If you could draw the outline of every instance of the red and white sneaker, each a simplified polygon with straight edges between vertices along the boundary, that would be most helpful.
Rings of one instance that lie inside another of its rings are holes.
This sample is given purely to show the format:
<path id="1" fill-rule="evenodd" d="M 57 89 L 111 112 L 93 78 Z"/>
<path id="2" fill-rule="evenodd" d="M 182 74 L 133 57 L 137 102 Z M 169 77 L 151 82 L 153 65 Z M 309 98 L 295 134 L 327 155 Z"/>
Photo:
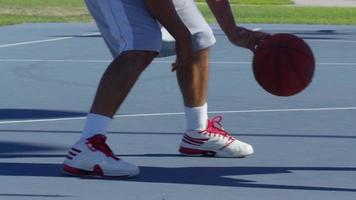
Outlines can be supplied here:
<path id="1" fill-rule="evenodd" d="M 63 164 L 63 171 L 71 175 L 82 176 L 109 177 L 107 178 L 127 178 L 135 176 L 139 174 L 139 168 L 136 166 L 122 160 L 116 156 L 114 154 L 110 148 L 106 143 L 106 136 L 99 134 L 85 140 L 79 140 L 69 151 Z"/>
<path id="2" fill-rule="evenodd" d="M 251 145 L 238 140 L 233 137 L 227 132 L 223 129 L 221 123 L 222 119 L 221 115 L 208 120 L 208 125 L 206 130 L 200 131 L 187 131 L 184 135 L 180 147 L 179 152 L 184 155 L 193 156 L 198 156 L 221 157 L 244 157 L 253 154 L 254 151 Z"/>

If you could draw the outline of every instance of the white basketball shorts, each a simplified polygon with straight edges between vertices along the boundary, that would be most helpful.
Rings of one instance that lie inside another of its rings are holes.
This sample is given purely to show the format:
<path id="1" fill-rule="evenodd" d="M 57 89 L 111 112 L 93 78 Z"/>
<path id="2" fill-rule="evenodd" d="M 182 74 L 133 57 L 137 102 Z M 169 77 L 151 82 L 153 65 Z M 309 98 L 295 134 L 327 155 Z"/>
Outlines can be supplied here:
<path id="1" fill-rule="evenodd" d="M 85 0 L 87 6 L 89 11 L 93 17 L 101 34 L 114 58 L 126 51 L 134 50 L 153 51 L 158 52 L 165 51 L 162 47 L 162 37 L 161 28 L 159 24 L 149 12 L 146 7 L 143 0 Z M 196 51 L 207 48 L 213 45 L 216 40 L 210 27 L 201 14 L 194 2 L 194 0 L 172 0 L 178 13 L 182 20 L 191 32 L 193 40 L 193 46 Z"/>

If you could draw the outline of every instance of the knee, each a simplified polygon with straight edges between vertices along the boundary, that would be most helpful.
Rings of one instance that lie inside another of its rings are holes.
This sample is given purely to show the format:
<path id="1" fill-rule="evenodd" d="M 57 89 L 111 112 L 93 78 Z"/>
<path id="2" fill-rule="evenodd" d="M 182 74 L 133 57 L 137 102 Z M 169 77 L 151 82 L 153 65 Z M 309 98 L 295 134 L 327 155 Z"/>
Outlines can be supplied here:
<path id="1" fill-rule="evenodd" d="M 142 70 L 146 68 L 153 60 L 157 55 L 158 54 L 157 52 L 149 51 L 126 51 L 119 55 L 115 60 L 119 60 L 127 65 L 129 65 L 133 68 L 135 68 L 139 70 Z"/>
<path id="2" fill-rule="evenodd" d="M 212 30 L 210 29 L 208 29 L 206 30 L 194 33 L 192 36 L 193 38 L 193 46 L 195 51 L 197 51 L 205 49 L 210 47 L 215 44 L 216 40 Z"/>

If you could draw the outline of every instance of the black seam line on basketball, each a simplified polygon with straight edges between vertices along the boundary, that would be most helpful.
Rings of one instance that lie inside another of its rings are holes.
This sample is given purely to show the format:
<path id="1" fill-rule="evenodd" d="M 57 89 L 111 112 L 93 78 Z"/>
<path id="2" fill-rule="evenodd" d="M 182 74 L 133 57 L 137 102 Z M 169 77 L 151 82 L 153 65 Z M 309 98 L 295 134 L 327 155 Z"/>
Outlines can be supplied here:
<path id="1" fill-rule="evenodd" d="M 267 64 L 272 60 L 273 56 L 270 55 L 272 54 L 267 54 L 267 58 L 265 58 L 264 62 L 265 66 Z M 252 68 L 257 71 L 255 71 L 256 77 L 259 77 L 261 70 L 261 68 L 257 69 L 255 69 L 255 67 Z M 254 60 L 253 66 L 255 66 L 255 64 L 256 60 Z"/>
<path id="2" fill-rule="evenodd" d="M 294 38 L 290 38 L 286 40 L 285 39 L 285 43 L 288 43 L 292 40 L 298 41 L 302 40 L 302 41 L 304 40 L 298 37 L 292 37 Z"/>
<path id="3" fill-rule="evenodd" d="M 273 66 L 273 69 L 264 68 L 266 70 L 263 72 L 268 73 L 269 73 L 269 71 L 277 69 L 274 67 L 277 65 L 269 64 L 272 63 L 275 61 L 275 57 L 279 55 L 277 55 L 277 51 L 278 50 L 274 49 L 272 51 L 272 56 L 270 56 L 270 60 L 269 58 L 270 63 L 267 64 L 266 62 L 266 66 Z M 271 89 L 267 87 L 268 88 L 261 86 L 270 93 L 273 94 L 276 92 L 275 90 L 269 91 Z M 277 90 L 278 93 L 280 91 L 279 86 L 277 83 L 277 88 L 278 92 Z M 278 78 L 278 73 L 277 76 L 275 78 L 279 79 Z M 273 85 L 275 84 L 273 83 L 272 83 Z M 273 80 L 275 80 L 274 78 Z M 276 82 L 278 83 L 280 82 Z M 268 85 L 270 85 L 269 83 Z"/>
<path id="4" fill-rule="evenodd" d="M 305 89 L 308 85 L 308 83 L 304 86 L 304 80 L 303 80 L 299 77 L 303 77 L 300 72 L 295 65 L 295 64 L 291 58 L 288 52 L 288 51 L 283 52 L 286 54 L 286 57 L 289 62 L 292 65 L 288 65 L 288 68 L 291 68 L 292 72 L 293 70 L 294 72 L 297 76 L 298 81 L 299 79 L 298 85 L 303 84 L 303 85 L 300 86 L 302 86 L 302 90 L 299 91 L 301 91 Z"/>
<path id="5" fill-rule="evenodd" d="M 280 94 L 283 93 L 281 86 L 281 67 L 276 67 L 278 68 L 277 77 L 277 83 L 278 95 L 282 95 Z M 276 48 L 274 50 L 276 51 L 273 53 L 277 54 L 278 59 L 277 60 L 277 64 L 278 62 L 277 66 L 280 66 L 281 59 L 282 55 L 281 57 L 282 54 L 278 53 L 280 54 L 277 53 Z"/>
<path id="6" fill-rule="evenodd" d="M 257 82 L 263 89 L 268 91 L 269 92 L 264 86 L 263 82 L 262 81 L 261 82 L 259 77 L 261 76 L 265 76 L 265 70 L 262 70 L 266 68 L 262 67 L 259 67 L 261 68 L 257 68 L 255 74 L 255 79 Z M 267 56 L 265 55 L 261 58 L 255 59 L 255 61 L 260 60 L 260 61 L 264 59 L 266 59 L 264 63 L 264 66 L 271 66 L 267 64 L 272 60 L 273 56 Z M 257 63 L 255 62 L 254 66 L 258 66 L 256 65 Z M 261 62 L 258 62 L 258 64 L 261 64 Z M 274 52 L 275 51 L 271 52 L 274 53 Z M 261 55 L 260 53 L 259 55 Z M 258 53 L 257 54 L 258 56 Z"/>
<path id="7" fill-rule="evenodd" d="M 306 59 L 308 60 L 310 57 L 310 55 L 313 62 L 312 63 L 314 69 L 315 67 L 315 58 L 312 51 L 309 46 L 307 46 L 309 50 L 311 53 L 311 55 L 303 53 L 299 54 L 302 56 Z M 312 76 L 310 77 L 313 78 L 314 76 L 314 74 L 315 70 L 312 71 L 310 75 L 310 70 L 308 70 L 309 73 L 307 74 Z M 310 79 L 308 84 L 307 85 L 310 83 L 311 79 Z M 288 52 L 290 51 L 285 51 Z M 288 55 L 290 56 L 289 53 Z M 305 86 L 304 88 L 306 88 Z"/>
<path id="8" fill-rule="evenodd" d="M 265 61 L 263 62 L 265 66 L 271 66 L 269 65 L 274 59 L 272 58 L 275 58 L 276 54 L 276 52 L 274 48 L 273 47 L 273 52 L 272 54 L 274 55 L 270 56 L 266 56 L 266 53 L 262 59 L 266 59 L 267 60 L 263 60 Z M 263 72 L 266 72 L 262 70 L 264 68 L 258 68 L 260 69 L 256 71 L 256 77 L 260 77 L 260 76 L 262 72 L 262 76 L 263 76 Z M 263 49 L 258 49 L 259 53 L 260 51 L 261 50 L 265 50 L 265 48 L 261 48 Z M 260 82 L 258 81 L 257 81 L 262 87 L 263 88 L 264 88 Z M 271 51 L 270 47 L 268 50 Z M 256 53 L 258 54 L 257 51 Z M 260 58 L 259 60 L 261 60 Z"/>
<path id="9" fill-rule="evenodd" d="M 272 48 L 278 49 L 277 48 L 283 49 L 287 49 L 297 51 L 297 52 L 306 56 L 310 56 L 309 55 L 302 51 L 298 49 L 288 46 L 266 46 L 268 47 L 264 47 L 258 50 L 260 50 L 260 51 L 264 50 L 268 50 Z M 312 53 L 311 56 L 312 54 L 314 59 L 314 56 L 310 47 L 308 46 L 307 46 L 309 50 Z"/>

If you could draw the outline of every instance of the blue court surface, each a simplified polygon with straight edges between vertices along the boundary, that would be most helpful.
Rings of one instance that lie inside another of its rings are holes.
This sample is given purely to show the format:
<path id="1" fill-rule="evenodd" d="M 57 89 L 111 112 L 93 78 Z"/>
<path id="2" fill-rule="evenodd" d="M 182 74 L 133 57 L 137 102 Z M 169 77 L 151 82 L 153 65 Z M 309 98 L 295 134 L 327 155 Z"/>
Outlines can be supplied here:
<path id="1" fill-rule="evenodd" d="M 255 155 L 241 159 L 199 158 L 180 156 L 177 151 L 185 126 L 182 101 L 174 73 L 170 72 L 174 57 L 159 58 L 145 71 L 135 86 L 116 117 L 109 133 L 109 144 L 120 157 L 141 167 L 140 177 L 127 180 L 107 180 L 79 178 L 63 175 L 61 165 L 68 148 L 79 138 L 86 113 L 90 106 L 99 80 L 111 57 L 94 24 L 24 24 L 0 28 L 0 200 L 77 199 L 170 200 L 193 199 L 214 200 L 218 199 L 233 200 L 240 199 L 298 200 L 302 199 L 319 200 L 356 200 L 356 28 L 352 26 L 262 25 L 257 24 L 245 26 L 273 33 L 282 32 L 294 33 L 305 39 L 314 51 L 317 63 L 317 68 L 312 84 L 304 92 L 292 97 L 275 97 L 264 91 L 254 79 L 251 68 L 252 54 L 248 51 L 231 45 L 219 29 L 214 26 L 218 42 L 213 48 L 211 56 L 211 69 L 209 101 L 210 116 L 224 115 L 224 127 L 235 136 L 254 145 Z"/>

